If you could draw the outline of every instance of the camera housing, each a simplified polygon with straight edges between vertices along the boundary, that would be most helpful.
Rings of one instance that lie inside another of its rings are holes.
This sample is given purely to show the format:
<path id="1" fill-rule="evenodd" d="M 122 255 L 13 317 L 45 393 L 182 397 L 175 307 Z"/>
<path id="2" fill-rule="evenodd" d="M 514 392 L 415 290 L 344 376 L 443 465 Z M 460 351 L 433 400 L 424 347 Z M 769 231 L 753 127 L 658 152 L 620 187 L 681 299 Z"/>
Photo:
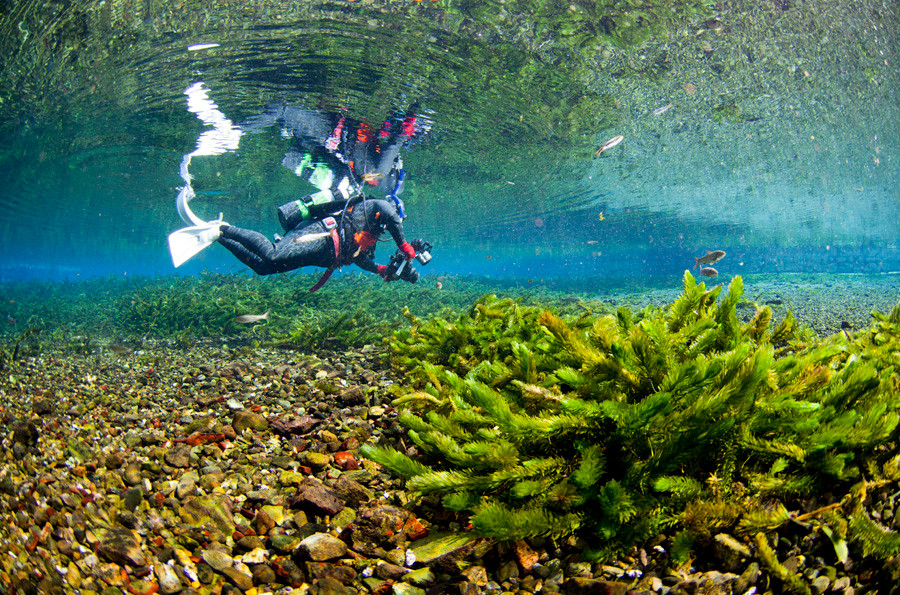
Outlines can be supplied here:
<path id="1" fill-rule="evenodd" d="M 392 256 L 388 265 L 387 272 L 385 276 L 385 281 L 394 281 L 400 279 L 410 283 L 414 283 L 418 281 L 420 274 L 406 259 L 406 255 L 399 250 Z M 429 263 L 432 258 L 431 251 L 432 245 L 424 240 L 418 239 L 410 243 L 417 252 L 415 260 L 424 265 Z"/>

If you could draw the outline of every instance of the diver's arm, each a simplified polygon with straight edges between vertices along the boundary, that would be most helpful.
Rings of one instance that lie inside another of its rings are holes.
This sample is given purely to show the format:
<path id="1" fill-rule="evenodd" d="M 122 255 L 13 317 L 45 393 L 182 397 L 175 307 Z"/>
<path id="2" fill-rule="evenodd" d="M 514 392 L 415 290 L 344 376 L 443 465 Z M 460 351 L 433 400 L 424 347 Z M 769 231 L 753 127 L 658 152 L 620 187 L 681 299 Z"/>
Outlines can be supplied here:
<path id="1" fill-rule="evenodd" d="M 381 275 L 383 268 L 387 268 L 383 265 L 379 265 L 370 257 L 368 253 L 363 253 L 353 260 L 354 263 L 365 271 L 375 273 Z"/>
<path id="2" fill-rule="evenodd" d="M 392 203 L 385 200 L 379 199 L 372 201 L 371 202 L 375 203 L 377 219 L 383 224 L 385 229 L 389 232 L 396 244 L 401 249 L 406 242 L 401 219 L 396 209 Z"/>

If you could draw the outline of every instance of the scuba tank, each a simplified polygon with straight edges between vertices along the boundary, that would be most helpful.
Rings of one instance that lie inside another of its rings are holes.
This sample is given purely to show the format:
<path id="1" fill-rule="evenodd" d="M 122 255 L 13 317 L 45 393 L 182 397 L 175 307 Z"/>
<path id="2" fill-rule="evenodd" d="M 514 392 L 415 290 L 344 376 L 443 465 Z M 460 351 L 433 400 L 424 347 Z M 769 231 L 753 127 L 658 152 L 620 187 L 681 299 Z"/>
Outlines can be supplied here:
<path id="1" fill-rule="evenodd" d="M 278 207 L 277 212 L 280 225 L 285 232 L 289 232 L 303 221 L 310 221 L 314 219 L 311 209 L 321 212 L 321 208 L 317 209 L 316 206 L 334 203 L 345 204 L 345 200 L 334 201 L 332 194 L 329 190 L 324 190 L 319 192 L 305 196 L 300 199 L 292 201 Z"/>
<path id="2" fill-rule="evenodd" d="M 334 188 L 334 174 L 328 166 L 322 163 L 311 166 L 305 156 L 303 161 L 298 169 L 298 175 L 302 175 L 303 167 L 308 166 L 314 168 L 307 180 L 319 189 L 319 191 L 282 205 L 277 210 L 278 218 L 283 230 L 289 232 L 302 222 L 315 220 L 342 210 L 350 197 L 352 188 L 349 179 L 345 177 Z M 335 193 L 340 194 L 335 198 Z"/>

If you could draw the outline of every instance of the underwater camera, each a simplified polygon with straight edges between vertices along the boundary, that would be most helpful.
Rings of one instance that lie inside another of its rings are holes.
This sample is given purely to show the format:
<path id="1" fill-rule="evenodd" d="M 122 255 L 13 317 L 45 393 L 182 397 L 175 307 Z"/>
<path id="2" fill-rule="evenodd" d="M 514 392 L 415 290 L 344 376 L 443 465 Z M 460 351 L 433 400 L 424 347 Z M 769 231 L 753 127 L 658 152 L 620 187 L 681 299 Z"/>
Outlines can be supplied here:
<path id="1" fill-rule="evenodd" d="M 388 265 L 385 277 L 385 281 L 393 281 L 401 279 L 410 283 L 415 283 L 419 278 L 419 272 L 415 270 L 407 260 L 405 254 L 398 249 L 396 253 L 392 256 Z M 431 253 L 432 245 L 424 240 L 416 239 L 410 243 L 417 252 L 416 256 L 416 260 L 423 265 L 427 264 L 431 261 L 432 257 Z"/>

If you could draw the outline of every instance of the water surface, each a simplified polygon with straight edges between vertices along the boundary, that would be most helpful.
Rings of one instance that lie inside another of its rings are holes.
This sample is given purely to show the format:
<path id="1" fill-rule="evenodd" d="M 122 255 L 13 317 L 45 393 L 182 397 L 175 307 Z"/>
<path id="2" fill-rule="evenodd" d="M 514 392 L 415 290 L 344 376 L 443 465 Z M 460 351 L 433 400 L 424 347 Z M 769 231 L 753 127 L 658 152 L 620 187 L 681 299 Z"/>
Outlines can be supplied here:
<path id="1" fill-rule="evenodd" d="M 427 272 L 527 277 L 679 277 L 696 256 L 716 247 L 729 253 L 718 269 L 726 275 L 783 272 L 880 272 L 900 270 L 897 175 L 898 121 L 898 3 L 878 0 L 746 1 L 715 3 L 681 0 L 604 2 L 454 1 L 263 2 L 164 2 L 160 0 L 77 1 L 73 2 L 8 1 L 0 12 L 3 65 L 0 74 L 0 168 L 0 280 L 172 273 L 164 237 L 182 225 L 174 210 L 182 155 L 191 151 L 205 126 L 186 109 L 185 88 L 202 81 L 223 113 L 237 123 L 275 100 L 347 113 L 376 124 L 389 113 L 417 102 L 434 127 L 406 156 L 408 233 L 433 241 L 435 257 Z M 278 164 L 288 144 L 274 127 L 269 134 L 245 135 L 237 151 L 194 160 L 197 212 L 269 233 L 278 231 L 275 207 L 307 191 L 300 180 Z M 227 251 L 216 245 L 178 272 L 242 271 Z M 597 147 L 620 133 L 625 142 L 595 158 Z"/>

